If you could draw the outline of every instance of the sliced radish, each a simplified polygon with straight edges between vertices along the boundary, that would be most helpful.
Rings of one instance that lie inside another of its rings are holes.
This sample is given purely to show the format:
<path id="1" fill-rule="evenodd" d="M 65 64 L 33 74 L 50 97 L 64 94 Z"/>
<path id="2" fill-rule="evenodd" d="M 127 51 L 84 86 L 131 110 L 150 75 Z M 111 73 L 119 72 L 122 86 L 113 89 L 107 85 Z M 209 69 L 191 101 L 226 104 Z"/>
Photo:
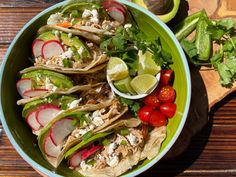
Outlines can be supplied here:
<path id="1" fill-rule="evenodd" d="M 33 97 L 40 96 L 44 94 L 48 93 L 48 89 L 30 89 L 23 92 L 23 97 L 31 97 L 29 98 Z"/>
<path id="2" fill-rule="evenodd" d="M 30 90 L 32 87 L 32 82 L 31 78 L 23 78 L 19 80 L 16 85 L 17 87 L 18 92 L 23 98 L 26 97 L 28 97 L 23 95 L 26 90 Z"/>
<path id="3" fill-rule="evenodd" d="M 32 129 L 36 131 L 40 129 L 41 126 L 38 122 L 36 118 L 36 114 L 37 110 L 30 112 L 27 117 L 26 120 L 29 125 Z"/>
<path id="4" fill-rule="evenodd" d="M 122 4 L 116 1 L 108 0 L 106 1 L 104 1 L 102 5 L 103 5 L 103 8 L 107 10 L 108 8 L 112 7 L 116 7 L 120 9 L 125 15 L 126 13 L 126 7 Z"/>
<path id="5" fill-rule="evenodd" d="M 50 130 L 50 135 L 52 140 L 55 145 L 57 145 L 61 144 L 66 137 L 75 129 L 75 126 L 73 124 L 73 119 L 71 118 L 66 118 L 62 119 L 58 121 L 53 124 Z"/>
<path id="6" fill-rule="evenodd" d="M 125 15 L 121 9 L 117 7 L 109 7 L 107 10 L 109 15 L 115 20 L 121 23 L 124 23 L 125 21 Z"/>
<path id="7" fill-rule="evenodd" d="M 45 42 L 43 46 L 42 47 L 42 54 L 43 58 L 51 58 L 51 57 L 59 55 L 63 53 L 64 52 L 63 47 L 60 43 L 59 41 L 55 40 L 50 40 L 46 42 Z"/>
<path id="8" fill-rule="evenodd" d="M 32 44 L 32 52 L 35 58 L 42 55 L 42 46 L 43 46 L 45 42 L 43 40 L 39 39 L 35 39 Z"/>
<path id="9" fill-rule="evenodd" d="M 60 154 L 61 150 L 61 147 L 59 146 L 55 146 L 55 145 L 52 141 L 50 136 L 48 135 L 44 140 L 43 146 L 44 150 L 47 155 L 52 157 L 56 157 Z"/>
<path id="10" fill-rule="evenodd" d="M 40 106 L 39 105 L 38 110 L 36 114 L 36 119 L 39 123 L 40 125 L 44 127 L 46 125 L 52 120 L 56 117 L 57 114 L 61 111 L 59 107 L 52 104 L 45 104 Z"/>
<path id="11" fill-rule="evenodd" d="M 84 160 L 96 152 L 103 148 L 103 146 L 97 145 L 98 146 L 94 146 L 89 149 L 85 150 L 82 152 L 82 157 L 81 155 L 82 159 L 83 160 Z"/>
<path id="12" fill-rule="evenodd" d="M 82 152 L 83 151 L 79 151 L 79 152 L 74 153 L 70 159 L 69 162 L 71 167 L 78 167 L 80 164 L 82 160 L 81 156 Z"/>

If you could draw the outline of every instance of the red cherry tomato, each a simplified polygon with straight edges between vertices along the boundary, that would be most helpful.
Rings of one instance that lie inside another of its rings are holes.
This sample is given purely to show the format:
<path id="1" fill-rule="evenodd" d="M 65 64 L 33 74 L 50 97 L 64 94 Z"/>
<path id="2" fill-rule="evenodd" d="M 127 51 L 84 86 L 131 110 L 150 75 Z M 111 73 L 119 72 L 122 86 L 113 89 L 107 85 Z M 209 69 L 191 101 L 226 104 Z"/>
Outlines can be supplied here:
<path id="1" fill-rule="evenodd" d="M 160 83 L 163 85 L 172 85 L 174 80 L 174 71 L 171 69 L 165 69 L 161 70 L 161 72 Z"/>
<path id="2" fill-rule="evenodd" d="M 173 102 L 174 102 L 175 98 L 176 98 L 176 94 L 174 88 L 170 86 L 166 85 L 168 86 L 164 86 L 161 88 L 160 89 L 157 95 L 159 100 L 162 102 L 168 103 Z"/>
<path id="3" fill-rule="evenodd" d="M 160 111 L 156 110 L 154 110 L 151 114 L 149 122 L 149 124 L 153 126 L 158 127 L 162 126 L 167 125 L 168 122 L 166 118 Z"/>
<path id="4" fill-rule="evenodd" d="M 160 110 L 166 117 L 171 118 L 175 115 L 176 109 L 176 104 L 172 103 L 165 103 L 160 106 Z"/>
<path id="5" fill-rule="evenodd" d="M 144 98 L 144 103 L 147 105 L 154 107 L 159 107 L 160 105 L 160 101 L 159 101 L 157 96 L 157 92 L 154 91 L 154 92 Z"/>
<path id="6" fill-rule="evenodd" d="M 153 112 L 153 108 L 150 106 L 145 106 L 141 108 L 140 108 L 138 112 L 138 116 L 142 122 L 148 124 L 149 122 L 150 117 L 152 112 Z"/>

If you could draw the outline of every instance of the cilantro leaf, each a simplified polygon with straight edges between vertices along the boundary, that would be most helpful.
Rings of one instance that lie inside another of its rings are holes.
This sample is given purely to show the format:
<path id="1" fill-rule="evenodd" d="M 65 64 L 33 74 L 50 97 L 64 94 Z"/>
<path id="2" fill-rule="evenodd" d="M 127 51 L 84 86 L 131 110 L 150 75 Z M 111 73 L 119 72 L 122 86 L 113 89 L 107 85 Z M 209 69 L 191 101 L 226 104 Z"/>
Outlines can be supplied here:
<path id="1" fill-rule="evenodd" d="M 128 106 L 133 113 L 136 118 L 138 111 L 140 108 L 140 104 L 139 103 L 132 100 L 121 97 L 119 97 L 120 102 L 123 104 Z"/>
<path id="2" fill-rule="evenodd" d="M 211 21 L 208 25 L 207 32 L 212 35 L 211 36 L 213 40 L 221 40 L 221 39 L 224 35 L 231 34 L 234 30 L 235 23 L 233 19 L 229 18 L 225 18 L 227 19 L 224 19 L 216 21 Z"/>
<path id="3" fill-rule="evenodd" d="M 184 50 L 189 57 L 192 58 L 196 56 L 197 56 L 197 49 L 194 43 L 193 43 L 186 39 L 185 39 L 181 41 L 181 45 Z"/>
<path id="4" fill-rule="evenodd" d="M 123 50 L 125 47 L 125 40 L 123 35 L 118 33 L 119 34 L 116 34 L 113 38 L 112 36 L 112 41 L 111 41 L 115 49 L 116 51 L 116 49 L 121 50 Z"/>

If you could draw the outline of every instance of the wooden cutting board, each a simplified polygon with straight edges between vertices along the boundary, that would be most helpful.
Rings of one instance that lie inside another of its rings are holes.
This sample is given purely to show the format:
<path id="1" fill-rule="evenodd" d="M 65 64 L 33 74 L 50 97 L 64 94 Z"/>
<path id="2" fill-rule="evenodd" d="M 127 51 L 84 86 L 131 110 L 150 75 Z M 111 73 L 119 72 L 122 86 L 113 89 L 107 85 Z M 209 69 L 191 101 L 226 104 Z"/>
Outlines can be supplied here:
<path id="1" fill-rule="evenodd" d="M 189 8 L 189 14 L 191 14 L 204 8 L 206 9 L 206 11 L 210 18 L 215 19 L 225 18 L 228 17 L 232 17 L 236 20 L 236 0 L 188 0 Z M 207 70 L 203 68 L 199 71 L 201 75 L 207 91 L 207 95 L 209 104 L 209 109 L 216 103 L 223 99 L 226 96 L 230 93 L 236 90 L 236 81 L 234 84 L 232 88 L 226 88 L 222 87 L 219 83 L 219 78 L 218 73 L 213 70 Z"/>
<path id="2" fill-rule="evenodd" d="M 204 128 L 204 127 L 209 121 L 208 114 L 210 110 L 216 103 L 220 101 L 226 96 L 230 93 L 236 90 L 236 81 L 231 88 L 226 88 L 221 86 L 219 81 L 219 77 L 218 73 L 214 70 L 203 67 L 199 69 L 195 68 L 197 67 L 190 66 L 192 86 L 192 95 L 189 113 L 186 121 L 185 126 L 178 139 L 174 145 L 167 154 L 164 158 L 173 158 L 181 154 L 185 151 L 194 135 Z M 211 19 L 217 19 L 229 17 L 236 19 L 236 0 L 192 0 L 184 1 L 186 0 L 181 0 L 180 8 L 176 17 L 171 23 L 178 23 L 179 20 L 185 16 L 201 10 L 204 8 Z"/>

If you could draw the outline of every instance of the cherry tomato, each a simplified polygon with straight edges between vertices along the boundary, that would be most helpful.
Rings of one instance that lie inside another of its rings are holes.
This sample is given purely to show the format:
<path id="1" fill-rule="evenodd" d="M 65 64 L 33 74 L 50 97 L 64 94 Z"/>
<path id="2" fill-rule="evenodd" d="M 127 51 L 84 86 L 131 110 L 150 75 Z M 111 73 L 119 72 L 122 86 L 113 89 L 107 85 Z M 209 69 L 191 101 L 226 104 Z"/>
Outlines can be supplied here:
<path id="1" fill-rule="evenodd" d="M 155 107 L 159 107 L 160 105 L 160 101 L 159 101 L 157 96 L 157 92 L 154 91 L 154 92 L 144 98 L 144 103 L 147 105 Z"/>
<path id="2" fill-rule="evenodd" d="M 159 100 L 162 102 L 168 103 L 173 102 L 174 102 L 175 98 L 176 98 L 176 94 L 174 88 L 170 86 L 166 85 L 168 86 L 163 86 L 159 91 L 157 95 Z"/>
<path id="3" fill-rule="evenodd" d="M 150 117 L 152 112 L 153 112 L 153 107 L 149 106 L 145 106 L 141 108 L 140 108 L 138 112 L 138 116 L 142 122 L 148 124 L 149 122 Z"/>
<path id="4" fill-rule="evenodd" d="M 167 125 L 168 122 L 166 117 L 159 111 L 158 110 L 154 110 L 151 114 L 149 122 L 149 124 L 153 126 L 158 127 L 162 126 Z"/>
<path id="5" fill-rule="evenodd" d="M 174 80 L 174 71 L 170 69 L 165 69 L 161 70 L 161 72 L 160 83 L 163 85 L 172 85 Z"/>
<path id="6" fill-rule="evenodd" d="M 176 109 L 176 104 L 172 103 L 165 103 L 160 106 L 160 110 L 166 117 L 171 118 L 175 115 Z"/>

